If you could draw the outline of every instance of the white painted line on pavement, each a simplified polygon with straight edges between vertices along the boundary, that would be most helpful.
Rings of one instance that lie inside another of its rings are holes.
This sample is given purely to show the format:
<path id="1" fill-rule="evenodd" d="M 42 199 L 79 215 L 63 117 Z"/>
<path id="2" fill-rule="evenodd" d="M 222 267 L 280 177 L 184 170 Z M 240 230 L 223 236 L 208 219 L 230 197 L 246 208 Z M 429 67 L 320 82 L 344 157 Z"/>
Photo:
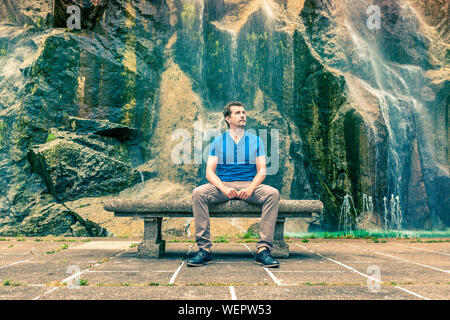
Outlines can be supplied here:
<path id="1" fill-rule="evenodd" d="M 142 271 L 125 271 L 127 270 L 121 271 L 111 271 L 107 270 L 103 271 L 93 271 L 89 270 L 85 272 L 88 273 L 139 273 Z M 168 272 L 172 272 L 170 271 L 165 271 Z M 153 272 L 155 271 L 150 271 Z"/>
<path id="2" fill-rule="evenodd" d="M 424 267 L 436 270 L 442 272 L 446 273 L 450 273 L 450 271 L 449 270 L 445 270 L 434 267 L 428 265 L 422 264 L 418 262 L 412 261 L 394 256 L 392 255 L 386 254 L 376 251 L 364 248 L 350 244 L 347 244 L 350 246 L 374 253 L 388 257 L 396 259 L 401 261 L 410 263 L 418 265 Z"/>
<path id="3" fill-rule="evenodd" d="M 183 266 L 184 265 L 184 261 L 182 261 L 181 265 L 180 265 L 172 276 L 169 282 L 169 284 L 173 284 L 179 272 Z"/>
<path id="4" fill-rule="evenodd" d="M 41 298 L 41 297 L 46 295 L 52 292 L 57 290 L 59 287 L 54 287 L 56 288 L 53 288 L 43 294 L 41 295 L 43 296 L 38 296 L 32 299 L 33 300 L 37 300 Z"/>
<path id="5" fill-rule="evenodd" d="M 0 269 L 4 268 L 18 264 L 27 262 L 31 260 L 32 259 L 25 259 L 27 260 L 18 261 L 4 266 L 0 266 Z"/>
<path id="6" fill-rule="evenodd" d="M 101 263 L 97 263 L 92 267 L 90 267 L 79 272 L 68 277 L 60 282 L 62 284 L 67 282 L 90 270 L 92 268 L 93 268 L 103 264 Z M 37 300 L 44 296 L 53 292 L 59 289 L 61 287 L 55 287 L 39 296 L 36 297 L 31 300 Z M 108 258 L 108 261 L 113 259 L 119 256 L 129 250 L 129 248 L 117 254 L 110 258 Z"/>
<path id="7" fill-rule="evenodd" d="M 264 267 L 264 268 L 269 275 L 277 285 L 281 286 L 282 285 L 281 283 L 270 270 L 267 269 L 269 268 Z"/>
<path id="8" fill-rule="evenodd" d="M 345 271 L 302 271 L 298 270 L 292 271 L 286 271 L 282 270 L 278 271 L 279 270 L 274 270 L 271 272 L 282 273 L 342 273 Z"/>
<path id="9" fill-rule="evenodd" d="M 230 286 L 229 288 L 231 296 L 232 301 L 233 300 L 237 300 L 236 293 L 235 295 L 235 290 L 233 286 Z"/>
<path id="10" fill-rule="evenodd" d="M 381 282 L 380 280 L 360 272 L 351 267 L 344 264 L 340 262 L 327 257 L 322 255 L 321 254 L 310 249 L 304 246 L 297 243 L 295 243 L 296 245 L 301 247 L 310 252 L 320 256 L 328 260 L 346 268 L 362 276 L 379 283 L 382 284 L 382 280 Z M 431 300 L 431 299 L 418 294 L 404 288 L 397 286 L 393 286 L 393 287 L 403 291 L 420 298 L 426 300 Z"/>
<path id="11" fill-rule="evenodd" d="M 282 285 L 281 283 L 270 270 L 267 269 L 269 268 L 264 267 L 264 269 L 269 275 L 276 284 L 280 286 Z M 251 249 L 245 244 L 243 244 L 249 251 L 253 253 Z"/>
<path id="12" fill-rule="evenodd" d="M 177 276 L 184 264 L 184 262 L 185 264 L 184 259 L 181 264 L 177 269 L 175 272 L 172 276 L 169 282 L 169 284 L 174 284 L 174 282 Z M 187 256 L 189 255 L 194 245 L 193 243 L 192 243 L 188 250 L 187 254 L 185 255 Z"/>
<path id="13" fill-rule="evenodd" d="M 242 244 L 250 251 L 253 255 L 253 251 L 245 244 Z"/>
<path id="14" fill-rule="evenodd" d="M 26 253 L 28 252 L 18 253 L 1 253 L 0 251 L 0 255 L 29 255 L 33 254 L 32 252 Z"/>
<path id="15" fill-rule="evenodd" d="M 410 248 L 414 248 L 414 249 L 427 251 L 440 254 L 448 256 L 450 256 L 450 254 L 449 253 L 445 253 L 440 251 L 431 250 L 422 248 L 418 248 L 413 246 L 409 246 L 401 244 L 397 244 L 393 243 L 394 245 Z"/>

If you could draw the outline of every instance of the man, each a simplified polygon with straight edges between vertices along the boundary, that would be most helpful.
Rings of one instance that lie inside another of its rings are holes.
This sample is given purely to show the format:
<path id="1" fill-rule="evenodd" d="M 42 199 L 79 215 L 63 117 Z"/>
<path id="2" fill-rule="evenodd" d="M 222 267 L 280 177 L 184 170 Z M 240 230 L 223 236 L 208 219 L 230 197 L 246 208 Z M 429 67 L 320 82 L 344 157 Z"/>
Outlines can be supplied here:
<path id="1" fill-rule="evenodd" d="M 278 190 L 262 183 L 266 176 L 266 165 L 264 145 L 260 138 L 245 131 L 246 117 L 244 106 L 241 102 L 234 101 L 227 104 L 223 111 L 224 117 L 229 129 L 222 135 L 216 138 L 211 145 L 210 154 L 207 162 L 206 177 L 209 183 L 195 188 L 193 192 L 193 209 L 195 224 L 196 241 L 199 250 L 193 258 L 187 261 L 187 266 L 199 266 L 212 262 L 210 231 L 210 221 L 208 204 L 224 202 L 231 199 L 241 199 L 251 203 L 262 204 L 262 212 L 260 224 L 259 239 L 256 245 L 257 251 L 255 262 L 266 267 L 278 267 L 280 263 L 271 256 L 270 251 L 273 246 L 274 232 L 278 211 L 279 194 Z"/>

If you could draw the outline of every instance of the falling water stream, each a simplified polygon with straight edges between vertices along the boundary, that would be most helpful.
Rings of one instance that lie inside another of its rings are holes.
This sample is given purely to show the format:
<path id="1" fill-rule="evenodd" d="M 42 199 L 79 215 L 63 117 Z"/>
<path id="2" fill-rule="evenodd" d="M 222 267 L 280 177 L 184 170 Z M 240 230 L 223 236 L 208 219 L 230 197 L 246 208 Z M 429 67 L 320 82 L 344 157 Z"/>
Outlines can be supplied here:
<path id="1" fill-rule="evenodd" d="M 380 200 L 380 194 L 374 195 L 379 172 L 376 172 L 373 190 L 369 190 L 373 195 L 363 195 L 362 211 L 378 213 L 384 223 L 384 230 L 402 230 L 405 225 L 403 215 L 407 216 L 409 194 L 408 189 L 412 152 L 416 140 L 426 190 L 431 188 L 434 177 L 449 176 L 448 170 L 438 160 L 432 142 L 435 138 L 428 109 L 430 104 L 435 98 L 435 94 L 429 87 L 430 80 L 424 76 L 425 70 L 416 65 L 402 64 L 386 59 L 385 51 L 391 49 L 382 46 L 378 41 L 376 34 L 384 31 L 371 30 L 367 28 L 365 19 L 359 17 L 371 3 L 363 0 L 355 4 L 352 0 L 343 0 L 341 22 L 349 36 L 338 34 L 345 40 L 350 39 L 350 46 L 347 42 L 341 43 L 343 52 L 352 63 L 333 65 L 333 60 L 329 60 L 330 66 L 340 70 L 345 77 L 350 74 L 357 79 L 359 85 L 377 99 L 383 123 L 387 131 L 386 138 L 381 137 L 373 123 L 367 123 L 368 137 L 372 137 L 375 150 L 375 170 L 387 170 L 387 188 L 383 191 L 388 195 Z M 238 58 L 239 46 L 240 30 L 219 21 L 213 21 L 216 27 L 229 35 L 230 87 L 232 97 L 236 96 L 238 76 Z M 342 202 L 339 225 L 346 230 L 351 230 L 351 217 L 356 218 L 356 209 L 351 196 L 347 195 Z M 260 0 L 259 5 L 262 10 L 265 28 L 276 23 L 277 8 L 271 0 Z M 217 128 L 221 114 L 208 111 L 204 120 L 203 132 L 210 132 L 210 128 Z M 195 3 L 199 33 L 203 33 L 204 0 L 184 0 L 185 3 Z M 417 16 L 409 4 L 405 3 L 400 9 L 399 15 L 414 25 Z M 428 203 L 424 204 L 432 210 L 437 205 L 437 196 L 428 193 L 424 198 Z M 384 168 L 381 164 L 383 154 L 380 143 L 387 143 L 387 162 Z M 358 104 L 364 97 L 353 92 L 354 103 Z M 203 60 L 198 58 L 198 66 L 201 70 Z M 201 146 L 206 153 L 205 142 Z M 353 90 L 349 84 L 348 89 Z"/>
<path id="2" fill-rule="evenodd" d="M 338 67 L 344 72 L 349 72 L 358 78 L 362 87 L 378 99 L 380 109 L 388 134 L 388 157 L 387 161 L 388 175 L 388 194 L 392 194 L 389 207 L 391 228 L 401 229 L 403 222 L 401 208 L 407 209 L 408 189 L 409 169 L 412 158 L 413 143 L 417 140 L 424 181 L 426 189 L 433 189 L 433 178 L 437 176 L 449 176 L 448 170 L 438 161 L 434 147 L 435 135 L 432 131 L 433 127 L 426 104 L 434 100 L 434 94 L 428 86 L 429 80 L 425 78 L 423 69 L 417 66 L 409 65 L 403 65 L 384 59 L 385 51 L 391 49 L 382 46 L 375 36 L 377 32 L 386 32 L 382 30 L 370 30 L 364 25 L 365 19 L 357 19 L 363 5 L 357 6 L 352 6 L 350 1 L 346 1 L 345 10 L 346 17 L 345 24 L 355 49 L 350 54 L 356 56 L 352 60 L 353 66 Z M 400 8 L 403 21 L 416 21 L 417 17 L 408 3 Z M 432 209 L 437 205 L 436 195 L 431 193 L 425 196 L 430 203 L 425 204 Z M 386 216 L 387 205 L 384 200 L 382 213 Z M 365 97 L 357 97 L 356 102 Z M 380 205 L 377 210 L 382 210 Z M 368 5 L 371 3 L 362 1 Z M 371 134 L 377 135 L 376 131 Z"/>

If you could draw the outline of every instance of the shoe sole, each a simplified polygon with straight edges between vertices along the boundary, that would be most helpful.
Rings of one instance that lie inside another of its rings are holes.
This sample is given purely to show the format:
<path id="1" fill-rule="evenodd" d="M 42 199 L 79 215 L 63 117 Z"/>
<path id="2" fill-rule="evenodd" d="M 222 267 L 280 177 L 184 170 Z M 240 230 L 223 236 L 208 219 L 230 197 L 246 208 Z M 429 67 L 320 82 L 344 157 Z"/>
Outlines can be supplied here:
<path id="1" fill-rule="evenodd" d="M 210 261 L 206 262 L 202 264 L 196 264 L 190 263 L 186 263 L 187 266 L 196 267 L 202 266 L 204 265 L 213 263 L 213 261 Z"/>
<path id="2" fill-rule="evenodd" d="M 278 267 L 281 265 L 277 264 L 269 265 L 264 265 L 263 263 L 256 261 L 255 262 L 255 263 L 264 267 Z"/>

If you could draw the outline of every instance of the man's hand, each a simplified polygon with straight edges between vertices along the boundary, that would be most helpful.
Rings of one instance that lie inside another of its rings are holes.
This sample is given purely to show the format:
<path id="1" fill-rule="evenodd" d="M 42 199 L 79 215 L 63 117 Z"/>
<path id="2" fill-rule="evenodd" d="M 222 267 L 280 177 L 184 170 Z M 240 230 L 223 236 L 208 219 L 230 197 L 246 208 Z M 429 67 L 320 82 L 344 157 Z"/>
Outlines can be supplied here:
<path id="1" fill-rule="evenodd" d="M 222 191 L 229 199 L 234 199 L 232 198 L 238 197 L 238 191 L 236 189 L 232 188 L 225 187 Z"/>
<path id="2" fill-rule="evenodd" d="M 253 193 L 254 191 L 254 189 L 249 187 L 248 188 L 238 191 L 238 193 L 237 197 L 244 200 L 248 199 Z"/>

